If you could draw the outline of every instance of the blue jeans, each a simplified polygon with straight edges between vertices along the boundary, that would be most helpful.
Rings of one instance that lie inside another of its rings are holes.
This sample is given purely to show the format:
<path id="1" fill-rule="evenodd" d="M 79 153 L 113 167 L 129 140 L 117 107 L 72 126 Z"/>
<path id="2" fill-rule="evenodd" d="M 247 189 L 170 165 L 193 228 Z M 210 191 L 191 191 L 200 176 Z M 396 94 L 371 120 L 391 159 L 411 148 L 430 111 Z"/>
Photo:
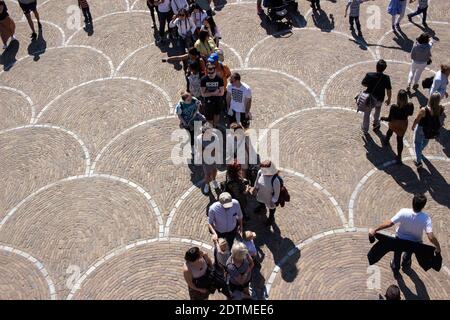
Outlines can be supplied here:
<path id="1" fill-rule="evenodd" d="M 416 158 L 417 163 L 421 163 L 423 157 L 422 152 L 427 145 L 430 139 L 426 139 L 424 135 L 423 128 L 419 125 L 417 125 L 417 126 L 414 133 L 414 142 L 415 146 Z"/>

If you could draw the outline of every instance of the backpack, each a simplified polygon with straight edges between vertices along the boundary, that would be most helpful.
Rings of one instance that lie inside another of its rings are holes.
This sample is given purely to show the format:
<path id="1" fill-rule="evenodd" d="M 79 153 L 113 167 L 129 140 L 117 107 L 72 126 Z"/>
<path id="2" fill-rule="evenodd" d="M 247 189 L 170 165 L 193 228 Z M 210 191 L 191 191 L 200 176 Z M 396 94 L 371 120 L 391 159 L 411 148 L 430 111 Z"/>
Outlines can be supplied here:
<path id="1" fill-rule="evenodd" d="M 427 116 L 426 124 L 422 128 L 426 139 L 434 139 L 438 138 L 441 126 L 442 126 L 440 120 L 439 116 L 431 116 L 431 115 L 427 109 L 426 112 L 426 118 Z"/>
<path id="2" fill-rule="evenodd" d="M 275 203 L 277 207 L 279 204 L 280 206 L 283 207 L 285 206 L 285 202 L 290 202 L 290 195 L 287 189 L 284 185 L 284 183 L 283 179 L 277 174 L 273 176 L 271 181 L 272 187 L 273 190 L 273 185 L 276 178 L 278 178 L 280 182 L 280 191 L 278 201 Z M 272 196 L 274 193 L 273 191 L 273 193 Z"/>
<path id="3" fill-rule="evenodd" d="M 425 89 L 431 89 L 434 79 L 434 76 L 427 78 L 422 81 L 422 87 Z"/>

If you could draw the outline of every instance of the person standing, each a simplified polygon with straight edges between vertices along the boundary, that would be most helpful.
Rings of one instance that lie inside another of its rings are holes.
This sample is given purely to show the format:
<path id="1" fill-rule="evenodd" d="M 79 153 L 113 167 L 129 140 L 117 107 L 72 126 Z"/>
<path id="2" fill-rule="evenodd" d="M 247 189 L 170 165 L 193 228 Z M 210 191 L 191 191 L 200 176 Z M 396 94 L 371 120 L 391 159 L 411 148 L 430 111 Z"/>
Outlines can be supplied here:
<path id="1" fill-rule="evenodd" d="M 206 61 L 207 61 L 211 54 L 217 50 L 217 47 L 213 38 L 209 36 L 209 31 L 202 28 L 198 34 L 198 38 L 195 43 L 194 46 L 200 54 L 202 58 Z"/>
<path id="2" fill-rule="evenodd" d="M 37 10 L 37 0 L 18 0 L 20 6 L 23 11 L 24 14 L 32 31 L 32 33 L 31 37 L 33 40 L 37 38 L 37 34 L 35 30 L 34 23 L 31 17 L 31 13 L 32 11 L 38 23 L 38 27 L 40 31 L 42 29 L 42 25 L 40 21 L 40 18 L 39 13 Z"/>
<path id="3" fill-rule="evenodd" d="M 216 132 L 217 130 L 212 128 L 210 124 L 207 121 L 203 126 L 201 132 L 197 137 L 195 149 L 197 151 L 194 158 L 194 163 L 201 163 L 202 165 L 204 176 L 204 182 L 205 184 L 203 190 L 204 194 L 208 194 L 210 190 L 209 183 L 212 183 L 214 189 L 217 190 L 221 188 L 216 180 L 217 174 L 217 166 L 221 158 L 221 156 L 218 151 L 214 146 L 219 144 L 220 140 L 219 136 Z"/>
<path id="4" fill-rule="evenodd" d="M 432 87 L 431 85 L 430 91 L 430 95 L 431 95 L 436 92 L 440 93 L 441 99 L 448 98 L 447 85 L 448 87 L 450 72 L 450 64 L 442 64 L 440 69 L 436 74 L 433 80 Z"/>
<path id="5" fill-rule="evenodd" d="M 147 0 L 146 3 L 151 15 L 151 18 L 153 23 L 152 28 L 156 30 L 158 30 L 156 24 L 155 13 L 155 9 L 157 12 L 157 5 L 155 4 L 155 0 Z"/>
<path id="6" fill-rule="evenodd" d="M 171 8 L 174 15 L 179 15 L 177 14 L 181 12 L 180 11 L 184 10 L 188 11 L 189 8 L 186 0 L 171 0 Z"/>
<path id="7" fill-rule="evenodd" d="M 15 24 L 14 22 L 9 15 L 8 10 L 8 9 L 5 2 L 4 1 L 0 1 L 0 34 L 3 44 L 3 50 L 7 49 L 8 45 L 8 41 L 11 37 L 12 40 L 16 40 L 15 33 Z"/>
<path id="8" fill-rule="evenodd" d="M 252 99 L 252 91 L 249 85 L 241 81 L 241 77 L 239 73 L 233 73 L 230 78 L 230 83 L 227 87 L 227 94 L 226 98 L 227 106 L 227 113 L 231 118 L 230 122 L 235 122 L 242 125 L 244 128 L 248 128 L 251 117 L 250 115 Z"/>
<path id="9" fill-rule="evenodd" d="M 426 23 L 427 19 L 428 4 L 428 0 L 418 0 L 418 6 L 416 11 L 407 15 L 409 21 L 412 22 L 412 18 L 418 15 L 422 14 L 422 23 L 424 27 L 428 27 L 427 22 Z M 417 0 L 410 0 L 410 3 L 412 3 Z"/>
<path id="10" fill-rule="evenodd" d="M 232 198 L 229 192 L 224 192 L 219 195 L 219 200 L 211 205 L 208 211 L 208 223 L 209 229 L 213 237 L 213 242 L 220 238 L 226 239 L 229 247 L 232 247 L 234 240 L 239 233 L 242 237 L 243 227 L 243 216 L 241 208 L 238 201 Z"/>
<path id="11" fill-rule="evenodd" d="M 269 160 L 265 160 L 260 165 L 260 170 L 257 175 L 254 187 L 253 193 L 256 194 L 256 198 L 259 203 L 259 209 L 261 209 L 265 206 L 269 211 L 269 216 L 266 223 L 267 226 L 270 226 L 275 223 L 275 213 L 277 204 L 276 204 L 279 198 L 281 187 L 281 182 L 278 176 L 278 170 L 275 164 Z"/>
<path id="12" fill-rule="evenodd" d="M 427 107 L 421 108 L 413 124 L 412 129 L 414 132 L 414 139 L 416 158 L 415 164 L 418 169 L 423 167 L 422 160 L 423 156 L 422 153 L 424 149 L 427 145 L 430 139 L 434 139 L 438 137 L 440 129 L 442 125 L 441 122 L 440 117 L 444 110 L 440 105 L 441 97 L 439 93 L 435 92 L 430 96 L 429 103 Z"/>
<path id="13" fill-rule="evenodd" d="M 155 4 L 157 4 L 157 8 L 159 24 L 159 39 L 155 40 L 158 45 L 166 42 L 165 35 L 165 27 L 167 23 L 168 28 L 169 30 L 169 24 L 173 15 L 171 11 L 171 0 L 155 0 Z M 170 34 L 170 29 L 169 32 Z"/>
<path id="14" fill-rule="evenodd" d="M 408 84 L 407 91 L 410 92 L 411 84 L 413 84 L 413 90 L 417 90 L 419 86 L 419 81 L 422 74 L 427 65 L 431 62 L 431 49 L 433 45 L 433 41 L 430 36 L 430 35 L 426 33 L 422 33 L 416 40 L 413 46 L 411 53 L 411 58 L 412 62 L 408 78 Z"/>
<path id="15" fill-rule="evenodd" d="M 191 300 L 207 300 L 210 294 L 209 288 L 211 284 L 210 276 L 211 270 L 213 266 L 212 262 L 208 255 L 197 247 L 191 247 L 185 254 L 185 262 L 183 266 L 183 275 L 185 280 L 188 285 L 189 295 Z"/>
<path id="16" fill-rule="evenodd" d="M 221 99 L 223 99 L 224 91 L 224 84 L 223 79 L 216 74 L 216 69 L 214 65 L 208 62 L 207 67 L 207 75 L 201 79 L 201 91 L 205 104 L 205 110 L 204 114 L 207 121 L 211 123 L 214 127 L 218 126 L 220 122 L 221 108 Z"/>
<path id="17" fill-rule="evenodd" d="M 228 243 L 225 238 L 220 238 L 217 240 L 213 240 L 214 244 L 214 253 L 216 270 L 217 270 L 223 275 L 227 274 L 226 273 L 226 263 L 230 256 L 231 256 L 231 252 L 229 248 Z"/>
<path id="18" fill-rule="evenodd" d="M 406 11 L 407 4 L 407 0 L 390 0 L 390 2 L 388 6 L 388 12 L 392 17 L 392 28 L 394 32 L 399 31 L 401 31 L 400 24 L 400 23 L 404 16 Z"/>
<path id="19" fill-rule="evenodd" d="M 200 8 L 206 12 L 209 17 L 213 16 L 213 11 L 211 7 L 211 4 L 212 0 L 195 0 L 195 4 L 197 4 Z"/>
<path id="20" fill-rule="evenodd" d="M 366 87 L 365 93 L 369 94 L 373 97 L 374 101 L 374 107 L 373 130 L 378 131 L 380 127 L 380 123 L 381 107 L 387 93 L 386 105 L 390 105 L 391 101 L 392 91 L 391 81 L 389 76 L 383 73 L 387 67 L 387 63 L 382 59 L 377 62 L 376 68 L 376 72 L 371 72 L 367 73 L 362 81 L 362 85 Z M 362 128 L 363 132 L 367 134 L 369 130 L 371 110 L 364 113 Z"/>
<path id="21" fill-rule="evenodd" d="M 188 15 L 188 11 L 184 9 L 180 9 L 176 15 L 175 14 L 169 24 L 169 28 L 177 28 L 178 34 L 179 44 L 183 53 L 185 53 L 187 49 L 192 47 L 193 37 L 195 30 L 195 25 Z"/>
<path id="22" fill-rule="evenodd" d="M 391 227 L 398 223 L 399 225 L 396 230 L 396 236 L 398 239 L 407 240 L 414 242 L 422 242 L 423 232 L 425 231 L 429 240 L 435 247 L 435 252 L 439 254 L 441 250 L 439 242 L 433 233 L 431 219 L 428 214 L 422 211 L 428 201 L 425 195 L 420 193 L 414 195 L 412 202 L 412 209 L 408 208 L 403 208 L 393 217 L 374 229 L 369 229 L 369 236 L 373 237 L 377 232 Z M 412 261 L 412 252 L 407 252 L 403 253 L 403 260 L 401 251 L 394 251 L 394 256 L 392 261 L 391 259 L 391 268 L 395 278 L 399 277 L 400 265 L 405 270 L 410 269 Z"/>
<path id="23" fill-rule="evenodd" d="M 235 199 L 239 202 L 243 216 L 244 220 L 250 220 L 246 212 L 247 203 L 248 187 L 248 181 L 242 177 L 241 172 L 241 165 L 237 161 L 227 166 L 226 179 L 223 185 L 223 191 L 230 193 L 233 199 Z"/>
<path id="24" fill-rule="evenodd" d="M 194 148 L 195 136 L 195 131 L 194 133 L 195 125 L 195 121 L 202 121 L 204 116 L 199 113 L 201 102 L 194 97 L 188 92 L 186 92 L 181 95 L 181 98 L 175 108 L 175 112 L 180 120 L 180 127 L 188 131 L 190 137 L 191 147 Z"/>
<path id="25" fill-rule="evenodd" d="M 354 24 L 355 24 L 358 31 L 358 36 L 362 38 L 362 34 L 360 20 L 359 18 L 360 14 L 360 7 L 361 3 L 371 0 L 348 0 L 347 7 L 346 5 L 345 13 L 344 17 L 347 17 L 348 9 L 350 8 L 349 20 L 350 28 L 351 32 L 354 33 L 355 31 Z"/>
<path id="26" fill-rule="evenodd" d="M 85 19 L 85 25 L 92 24 L 92 17 L 90 11 L 89 5 L 87 1 L 88 0 L 78 0 L 78 4 L 80 9 L 81 9 Z"/>
<path id="27" fill-rule="evenodd" d="M 231 252 L 231 256 L 227 262 L 227 272 L 229 276 L 229 285 L 233 300 L 239 300 L 250 297 L 249 288 L 252 272 L 254 266 L 254 262 L 250 256 L 246 247 L 242 242 L 236 242 L 232 247 Z"/>
<path id="28" fill-rule="evenodd" d="M 408 127 L 408 117 L 412 115 L 414 111 L 414 107 L 412 103 L 408 102 L 408 92 L 402 89 L 398 92 L 397 99 L 397 103 L 392 105 L 389 112 L 389 116 L 385 118 L 380 119 L 389 122 L 389 128 L 387 132 L 386 137 L 384 141 L 384 145 L 389 145 L 389 141 L 395 131 L 397 139 L 397 164 L 402 164 L 403 139 L 405 133 Z"/>

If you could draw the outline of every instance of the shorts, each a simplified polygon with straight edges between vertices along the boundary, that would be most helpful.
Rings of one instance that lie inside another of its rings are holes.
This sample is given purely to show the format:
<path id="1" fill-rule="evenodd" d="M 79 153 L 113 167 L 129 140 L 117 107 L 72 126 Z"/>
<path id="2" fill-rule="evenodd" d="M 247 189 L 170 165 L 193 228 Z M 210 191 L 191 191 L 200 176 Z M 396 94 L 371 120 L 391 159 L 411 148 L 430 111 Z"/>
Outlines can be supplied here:
<path id="1" fill-rule="evenodd" d="M 210 101 L 206 100 L 204 112 L 206 112 L 204 114 L 206 118 L 209 121 L 211 121 L 215 118 L 213 117 L 221 114 L 221 106 L 218 100 Z"/>
<path id="2" fill-rule="evenodd" d="M 34 2 L 27 4 L 23 4 L 19 2 L 19 4 L 21 8 L 22 9 L 24 14 L 30 14 L 31 11 L 36 11 L 37 3 L 37 1 L 34 1 Z"/>

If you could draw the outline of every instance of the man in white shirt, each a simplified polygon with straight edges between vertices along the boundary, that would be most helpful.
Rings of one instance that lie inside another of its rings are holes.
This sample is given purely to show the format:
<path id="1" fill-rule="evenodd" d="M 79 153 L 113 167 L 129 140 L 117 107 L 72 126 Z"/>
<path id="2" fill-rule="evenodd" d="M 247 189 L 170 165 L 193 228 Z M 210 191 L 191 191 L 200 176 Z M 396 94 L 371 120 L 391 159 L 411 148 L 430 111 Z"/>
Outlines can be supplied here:
<path id="1" fill-rule="evenodd" d="M 369 236 L 373 237 L 378 231 L 389 228 L 398 223 L 400 223 L 396 230 L 396 237 L 403 240 L 407 240 L 415 242 L 422 242 L 423 230 L 426 233 L 429 240 L 435 247 L 435 250 L 438 254 L 441 250 L 439 242 L 434 235 L 432 231 L 432 223 L 429 215 L 421 210 L 426 206 L 427 199 L 424 194 L 415 194 L 412 203 L 413 209 L 405 208 L 401 209 L 396 215 L 389 220 L 386 221 L 375 229 L 369 229 Z M 402 252 L 400 251 L 394 251 L 394 257 L 391 263 L 391 268 L 393 271 L 395 277 L 399 277 L 400 263 Z M 405 271 L 411 267 L 411 252 L 405 252 L 401 264 L 402 267 Z"/>
<path id="2" fill-rule="evenodd" d="M 430 89 L 430 97 L 434 92 L 438 92 L 441 96 L 441 99 L 448 98 L 447 87 L 449 82 L 450 70 L 450 64 L 442 64 L 440 69 L 436 74 L 433 80 L 433 83 Z"/>
<path id="3" fill-rule="evenodd" d="M 250 113 L 252 98 L 252 92 L 250 87 L 245 83 L 241 82 L 241 77 L 239 73 L 233 73 L 230 78 L 230 83 L 228 84 L 226 89 L 227 93 L 227 98 L 226 96 L 228 114 L 231 118 L 230 121 L 231 123 L 235 122 L 241 124 L 244 128 L 248 128 L 249 124 L 250 117 Z"/>
<path id="4" fill-rule="evenodd" d="M 243 216 L 241 208 L 238 201 L 232 198 L 230 193 L 224 192 L 219 196 L 219 200 L 211 205 L 208 211 L 208 223 L 209 229 L 213 236 L 213 240 L 216 241 L 220 238 L 226 239 L 230 248 L 232 247 L 235 238 L 238 233 L 242 236 L 243 226 Z"/>

